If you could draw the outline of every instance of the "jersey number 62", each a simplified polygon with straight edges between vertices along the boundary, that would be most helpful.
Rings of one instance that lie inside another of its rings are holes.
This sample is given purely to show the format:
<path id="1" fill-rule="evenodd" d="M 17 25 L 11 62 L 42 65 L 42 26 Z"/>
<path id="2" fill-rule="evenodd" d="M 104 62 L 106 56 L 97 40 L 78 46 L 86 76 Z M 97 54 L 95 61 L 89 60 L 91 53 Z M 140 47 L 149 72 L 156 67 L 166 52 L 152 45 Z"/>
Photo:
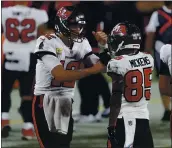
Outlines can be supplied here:
<path id="1" fill-rule="evenodd" d="M 19 19 L 13 18 L 8 18 L 6 21 L 6 38 L 11 42 L 16 42 L 20 39 L 22 43 L 25 43 L 30 42 L 30 41 L 35 39 L 37 37 L 34 35 L 29 34 L 31 35 L 28 34 L 34 32 L 36 27 L 36 23 L 34 19 L 25 19 L 21 21 L 17 20 Z M 19 29 L 20 28 L 17 28 L 21 26 L 23 28 L 20 32 Z"/>

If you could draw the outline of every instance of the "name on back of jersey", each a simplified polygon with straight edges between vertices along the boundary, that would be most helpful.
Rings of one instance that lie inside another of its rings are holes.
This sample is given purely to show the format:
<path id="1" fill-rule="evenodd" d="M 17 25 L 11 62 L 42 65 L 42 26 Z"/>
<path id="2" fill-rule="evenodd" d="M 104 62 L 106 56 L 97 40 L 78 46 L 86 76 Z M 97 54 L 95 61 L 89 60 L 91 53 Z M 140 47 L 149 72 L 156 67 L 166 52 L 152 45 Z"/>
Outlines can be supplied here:
<path id="1" fill-rule="evenodd" d="M 138 58 L 130 60 L 129 61 L 131 65 L 132 68 L 137 67 L 145 66 L 151 64 L 151 63 L 148 57 L 144 57 L 142 58 Z"/>

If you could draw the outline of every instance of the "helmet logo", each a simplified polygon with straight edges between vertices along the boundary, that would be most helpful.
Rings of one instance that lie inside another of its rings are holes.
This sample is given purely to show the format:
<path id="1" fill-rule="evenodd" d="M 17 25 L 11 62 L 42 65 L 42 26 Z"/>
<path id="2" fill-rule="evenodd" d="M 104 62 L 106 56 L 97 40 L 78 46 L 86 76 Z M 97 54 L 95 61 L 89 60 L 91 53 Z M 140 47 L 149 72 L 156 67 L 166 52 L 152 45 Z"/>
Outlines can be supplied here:
<path id="1" fill-rule="evenodd" d="M 57 13 L 58 16 L 63 20 L 67 19 L 71 14 L 72 12 L 67 10 L 63 7 L 59 9 Z"/>
<path id="2" fill-rule="evenodd" d="M 126 27 L 125 25 L 116 25 L 113 29 L 111 33 L 111 35 L 118 35 L 116 34 L 122 35 L 126 35 L 127 34 Z"/>

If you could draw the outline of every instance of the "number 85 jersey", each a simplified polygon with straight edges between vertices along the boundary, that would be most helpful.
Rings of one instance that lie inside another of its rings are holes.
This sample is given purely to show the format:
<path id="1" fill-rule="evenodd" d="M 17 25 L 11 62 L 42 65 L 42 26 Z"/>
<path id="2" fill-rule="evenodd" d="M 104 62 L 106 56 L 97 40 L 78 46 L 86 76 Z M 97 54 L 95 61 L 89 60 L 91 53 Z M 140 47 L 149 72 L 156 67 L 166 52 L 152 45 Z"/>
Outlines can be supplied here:
<path id="1" fill-rule="evenodd" d="M 139 52 L 138 54 L 132 55 L 125 55 L 119 56 L 113 59 L 108 63 L 107 70 L 108 73 L 113 73 L 118 74 L 123 76 L 124 80 L 124 87 L 122 97 L 122 103 L 120 113 L 118 117 L 119 118 L 121 118 L 129 113 L 132 113 L 133 117 L 136 118 L 149 119 L 149 114 L 147 106 L 148 102 L 150 99 L 151 93 L 151 89 L 152 73 L 154 66 L 154 60 L 150 54 Z"/>

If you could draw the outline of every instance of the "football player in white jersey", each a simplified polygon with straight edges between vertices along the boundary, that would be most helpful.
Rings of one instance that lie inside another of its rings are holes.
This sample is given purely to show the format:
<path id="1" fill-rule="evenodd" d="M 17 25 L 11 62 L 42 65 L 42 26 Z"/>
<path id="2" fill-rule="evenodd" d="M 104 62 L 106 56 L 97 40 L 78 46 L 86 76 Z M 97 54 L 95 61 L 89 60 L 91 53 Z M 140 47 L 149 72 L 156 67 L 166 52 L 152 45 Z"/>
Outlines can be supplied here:
<path id="1" fill-rule="evenodd" d="M 36 40 L 39 35 L 43 32 L 43 24 L 48 21 L 48 16 L 46 11 L 27 7 L 28 2 L 24 1 L 15 1 L 15 6 L 10 7 L 2 8 L 2 23 L 3 31 L 5 38 L 3 45 L 3 51 L 5 55 L 5 60 L 3 65 L 2 76 L 2 91 L 1 89 L 2 97 L 2 137 L 8 137 L 10 129 L 11 129 L 10 124 L 10 120 L 9 113 L 11 106 L 11 97 L 10 97 L 13 85 L 16 79 L 18 79 L 20 83 L 20 88 L 19 90 L 21 98 L 21 104 L 19 110 L 24 122 L 22 129 L 22 139 L 26 140 L 34 138 L 34 133 L 32 121 L 32 104 L 33 92 L 32 88 L 35 75 L 36 59 L 33 53 L 36 44 Z"/>
<path id="2" fill-rule="evenodd" d="M 34 93 L 35 95 L 32 108 L 33 112 L 33 119 L 37 137 L 41 148 L 69 148 L 72 139 L 73 129 L 73 124 L 71 105 L 72 99 L 74 95 L 74 91 L 75 81 L 88 75 L 98 73 L 103 70 L 111 57 L 104 52 L 100 56 L 100 61 L 97 56 L 92 53 L 92 49 L 88 41 L 84 36 L 85 27 L 86 23 L 84 15 L 78 11 L 77 7 L 73 6 L 67 6 L 59 9 L 56 16 L 55 25 L 55 33 L 53 34 L 42 36 L 37 39 L 37 43 L 36 47 L 35 52 L 38 58 L 38 62 L 36 66 L 36 81 Z M 67 131 L 61 127 L 57 127 L 55 126 L 57 122 L 62 121 L 58 118 L 54 118 L 49 121 L 50 116 L 56 117 L 57 112 L 62 112 L 65 108 L 67 115 L 69 118 L 68 122 L 63 122 L 63 124 L 67 125 Z M 79 70 L 80 65 L 81 61 L 85 64 L 90 68 Z M 52 100 L 59 100 L 63 105 L 61 108 L 57 107 L 57 103 L 49 103 L 54 101 Z M 46 105 L 47 95 L 49 99 L 50 99 Z M 53 111 L 53 108 L 56 108 L 56 111 Z M 46 111 L 48 107 L 50 110 Z M 55 132 L 52 132 L 54 128 Z M 53 95 L 55 92 L 55 96 Z"/>
<path id="3" fill-rule="evenodd" d="M 150 54 L 144 53 L 139 51 L 141 42 L 141 34 L 139 29 L 136 25 L 125 22 L 126 23 L 120 23 L 115 26 L 108 37 L 108 49 L 111 55 L 111 56 L 115 56 L 109 62 L 107 66 L 107 71 L 108 75 L 112 78 L 112 95 L 110 101 L 110 114 L 108 132 L 108 140 L 107 147 L 110 148 L 153 148 L 153 141 L 149 125 L 149 112 L 147 106 L 150 99 L 151 93 L 151 87 L 152 73 L 154 66 L 154 60 Z"/>
<path id="4" fill-rule="evenodd" d="M 172 58 L 171 59 L 172 55 L 172 45 L 170 44 L 165 44 L 167 45 L 163 45 L 160 51 L 160 57 L 161 61 L 160 66 L 160 73 L 159 84 L 160 92 L 165 95 L 170 96 L 172 97 L 172 86 L 171 79 L 172 73 L 171 69 L 172 70 L 171 66 L 172 60 L 171 62 Z"/>
<path id="5" fill-rule="evenodd" d="M 166 95 L 172 97 L 172 64 L 171 66 L 172 62 L 172 45 L 170 44 L 165 44 L 167 45 L 163 45 L 160 51 L 160 69 L 159 86 L 160 92 L 164 95 Z M 170 125 L 171 131 L 171 138 L 172 136 L 172 114 L 171 112 L 171 117 L 170 121 L 171 127 Z"/>

